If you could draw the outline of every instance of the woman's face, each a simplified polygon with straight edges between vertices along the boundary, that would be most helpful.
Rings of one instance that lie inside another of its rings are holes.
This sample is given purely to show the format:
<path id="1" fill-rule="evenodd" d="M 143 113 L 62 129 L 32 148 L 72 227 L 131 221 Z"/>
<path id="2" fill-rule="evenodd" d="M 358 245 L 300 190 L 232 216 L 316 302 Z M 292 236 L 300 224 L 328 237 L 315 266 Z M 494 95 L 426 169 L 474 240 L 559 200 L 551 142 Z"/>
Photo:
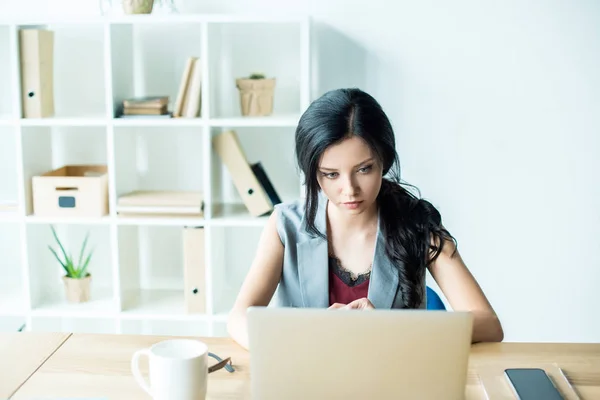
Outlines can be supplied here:
<path id="1" fill-rule="evenodd" d="M 352 136 L 339 143 L 331 146 L 325 150 L 321 157 L 317 171 L 317 180 L 322 190 L 329 200 L 342 211 L 351 214 L 359 214 L 370 208 L 376 200 L 382 183 L 382 165 L 365 141 L 357 136 Z"/>

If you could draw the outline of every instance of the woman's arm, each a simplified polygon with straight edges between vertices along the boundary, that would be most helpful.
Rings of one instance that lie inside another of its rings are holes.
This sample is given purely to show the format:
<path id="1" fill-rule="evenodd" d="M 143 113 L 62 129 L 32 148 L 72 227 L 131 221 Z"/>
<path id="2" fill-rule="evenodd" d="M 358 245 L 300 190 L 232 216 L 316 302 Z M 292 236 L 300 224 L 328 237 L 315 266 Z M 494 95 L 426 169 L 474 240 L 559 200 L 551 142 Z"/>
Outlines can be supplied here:
<path id="1" fill-rule="evenodd" d="M 429 268 L 431 274 L 449 302 L 454 311 L 469 311 L 473 313 L 474 319 L 472 342 L 499 342 L 503 340 L 504 334 L 501 324 L 496 314 L 479 285 L 466 266 L 457 250 L 453 255 L 455 248 L 454 242 L 446 241 L 443 250 Z"/>
<path id="2" fill-rule="evenodd" d="M 272 212 L 261 235 L 254 260 L 244 281 L 228 319 L 227 329 L 230 336 L 243 347 L 249 349 L 248 341 L 246 311 L 249 306 L 268 306 L 279 282 L 282 272 L 284 248 L 277 231 L 277 212 Z"/>

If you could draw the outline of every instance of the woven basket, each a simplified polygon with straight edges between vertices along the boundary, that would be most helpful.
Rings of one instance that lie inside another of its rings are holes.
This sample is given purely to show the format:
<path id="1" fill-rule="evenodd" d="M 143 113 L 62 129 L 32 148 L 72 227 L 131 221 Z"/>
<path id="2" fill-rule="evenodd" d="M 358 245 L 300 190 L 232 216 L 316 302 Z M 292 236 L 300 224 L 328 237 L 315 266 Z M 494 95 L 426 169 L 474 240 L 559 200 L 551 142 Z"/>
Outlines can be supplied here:
<path id="1" fill-rule="evenodd" d="M 236 85 L 239 90 L 242 115 L 247 116 L 267 116 L 273 113 L 274 90 L 276 82 L 274 78 L 270 79 L 249 79 L 241 78 L 236 80 Z"/>
<path id="2" fill-rule="evenodd" d="M 67 301 L 70 303 L 81 303 L 89 301 L 90 297 L 90 286 L 91 276 L 89 273 L 85 278 L 79 279 L 70 278 L 66 276 L 63 276 L 63 279 Z"/>
<path id="3" fill-rule="evenodd" d="M 126 14 L 150 14 L 152 11 L 154 3 L 154 0 L 122 0 L 123 9 Z"/>

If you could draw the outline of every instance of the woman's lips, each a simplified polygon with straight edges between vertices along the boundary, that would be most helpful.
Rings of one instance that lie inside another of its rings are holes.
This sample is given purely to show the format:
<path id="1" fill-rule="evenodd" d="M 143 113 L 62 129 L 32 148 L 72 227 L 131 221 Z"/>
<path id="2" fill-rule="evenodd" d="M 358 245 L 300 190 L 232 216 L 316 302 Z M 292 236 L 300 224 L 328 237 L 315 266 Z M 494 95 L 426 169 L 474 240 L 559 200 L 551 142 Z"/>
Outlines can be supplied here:
<path id="1" fill-rule="evenodd" d="M 355 209 L 359 207 L 362 202 L 363 201 L 355 201 L 351 202 L 347 202 L 341 203 L 348 209 Z"/>

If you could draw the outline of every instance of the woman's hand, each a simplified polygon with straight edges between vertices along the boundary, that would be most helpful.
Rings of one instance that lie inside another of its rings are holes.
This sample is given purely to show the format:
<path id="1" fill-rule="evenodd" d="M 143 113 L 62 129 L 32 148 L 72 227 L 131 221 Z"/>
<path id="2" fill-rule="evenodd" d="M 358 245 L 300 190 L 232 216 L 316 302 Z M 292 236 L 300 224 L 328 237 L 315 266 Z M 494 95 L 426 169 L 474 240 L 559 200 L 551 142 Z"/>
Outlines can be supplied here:
<path id="1" fill-rule="evenodd" d="M 349 304 L 335 303 L 328 308 L 331 309 L 354 309 L 361 310 L 372 309 L 376 309 L 367 297 L 355 300 Z"/>

